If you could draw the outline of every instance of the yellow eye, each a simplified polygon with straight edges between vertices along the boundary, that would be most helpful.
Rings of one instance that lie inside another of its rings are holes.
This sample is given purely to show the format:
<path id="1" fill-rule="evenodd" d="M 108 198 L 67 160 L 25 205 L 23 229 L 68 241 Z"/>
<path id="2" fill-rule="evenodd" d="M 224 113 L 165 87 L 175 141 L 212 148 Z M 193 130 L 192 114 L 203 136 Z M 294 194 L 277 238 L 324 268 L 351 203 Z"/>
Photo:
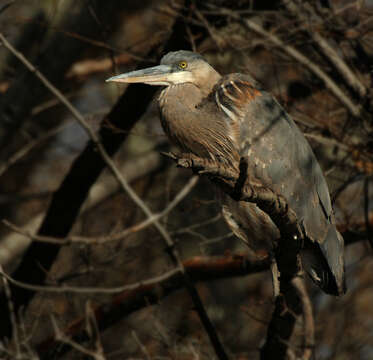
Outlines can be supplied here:
<path id="1" fill-rule="evenodd" d="M 187 62 L 185 61 L 181 61 L 181 63 L 180 61 L 178 65 L 179 67 L 179 68 L 183 69 L 187 68 Z"/>

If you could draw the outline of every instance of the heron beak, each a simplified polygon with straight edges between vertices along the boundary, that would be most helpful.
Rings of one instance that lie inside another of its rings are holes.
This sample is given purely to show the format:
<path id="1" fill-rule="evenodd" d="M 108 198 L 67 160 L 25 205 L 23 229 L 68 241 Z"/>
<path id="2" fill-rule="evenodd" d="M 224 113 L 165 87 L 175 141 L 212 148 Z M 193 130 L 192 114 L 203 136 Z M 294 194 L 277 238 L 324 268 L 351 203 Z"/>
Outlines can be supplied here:
<path id="1" fill-rule="evenodd" d="M 172 66 L 168 65 L 160 65 L 158 66 L 152 67 L 126 73 L 114 76 L 106 80 L 106 82 L 110 82 L 139 83 L 143 83 L 151 85 L 155 85 L 166 86 L 171 84 L 175 84 L 187 81 L 190 76 L 188 71 L 175 71 Z"/>

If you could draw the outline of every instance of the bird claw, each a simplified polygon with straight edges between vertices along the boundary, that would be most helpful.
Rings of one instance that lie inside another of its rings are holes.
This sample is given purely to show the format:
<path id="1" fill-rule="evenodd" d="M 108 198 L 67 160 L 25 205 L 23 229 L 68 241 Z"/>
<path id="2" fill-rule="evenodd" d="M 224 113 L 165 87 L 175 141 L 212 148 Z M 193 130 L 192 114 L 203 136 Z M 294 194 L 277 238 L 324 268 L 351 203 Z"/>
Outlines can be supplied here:
<path id="1" fill-rule="evenodd" d="M 177 164 L 179 167 L 188 168 L 193 167 L 193 163 L 192 159 L 188 158 L 180 158 L 177 160 Z"/>
<path id="2" fill-rule="evenodd" d="M 176 156 L 177 155 L 171 152 L 160 152 L 160 154 L 166 157 L 176 161 L 176 160 L 180 159 Z"/>

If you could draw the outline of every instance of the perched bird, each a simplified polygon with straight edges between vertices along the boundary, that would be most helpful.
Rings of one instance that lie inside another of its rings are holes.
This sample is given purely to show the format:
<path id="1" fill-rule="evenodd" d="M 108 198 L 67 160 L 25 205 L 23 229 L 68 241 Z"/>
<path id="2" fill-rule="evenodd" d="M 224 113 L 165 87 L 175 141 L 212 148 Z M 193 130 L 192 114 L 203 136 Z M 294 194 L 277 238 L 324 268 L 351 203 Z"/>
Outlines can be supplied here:
<path id="1" fill-rule="evenodd" d="M 169 53 L 162 58 L 160 65 L 111 77 L 107 81 L 156 85 L 165 87 L 161 92 L 158 99 L 162 125 L 171 142 L 178 146 L 183 153 L 191 153 L 197 156 L 230 166 L 239 163 L 241 157 L 246 157 L 248 165 L 248 175 L 250 179 L 267 187 L 284 196 L 291 207 L 295 211 L 305 236 L 304 245 L 301 250 L 301 256 L 303 267 L 316 284 L 327 293 L 339 296 L 345 292 L 344 269 L 344 242 L 334 223 L 334 217 L 327 185 L 319 165 L 308 142 L 291 118 L 271 95 L 260 87 L 256 81 L 249 75 L 237 73 L 221 76 L 200 54 L 188 51 L 177 51 Z M 266 251 L 271 253 L 276 242 L 280 237 L 279 231 L 267 214 L 260 210 L 255 204 L 235 201 L 223 193 L 221 197 L 223 215 L 235 235 L 245 241 L 254 252 Z"/>

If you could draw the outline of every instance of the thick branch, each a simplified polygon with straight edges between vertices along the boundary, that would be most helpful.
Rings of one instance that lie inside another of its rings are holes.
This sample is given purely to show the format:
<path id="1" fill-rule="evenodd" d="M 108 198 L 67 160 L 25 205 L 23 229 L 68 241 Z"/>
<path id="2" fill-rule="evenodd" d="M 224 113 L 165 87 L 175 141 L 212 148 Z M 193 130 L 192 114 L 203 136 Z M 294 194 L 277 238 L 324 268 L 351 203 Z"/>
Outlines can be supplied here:
<path id="1" fill-rule="evenodd" d="M 291 336 L 293 333 L 295 324 L 298 317 L 301 316 L 302 312 L 301 300 L 296 289 L 290 280 L 286 290 L 281 293 L 275 300 L 275 307 L 267 332 L 266 342 L 261 349 L 260 356 L 260 360 L 286 359 Z"/>

